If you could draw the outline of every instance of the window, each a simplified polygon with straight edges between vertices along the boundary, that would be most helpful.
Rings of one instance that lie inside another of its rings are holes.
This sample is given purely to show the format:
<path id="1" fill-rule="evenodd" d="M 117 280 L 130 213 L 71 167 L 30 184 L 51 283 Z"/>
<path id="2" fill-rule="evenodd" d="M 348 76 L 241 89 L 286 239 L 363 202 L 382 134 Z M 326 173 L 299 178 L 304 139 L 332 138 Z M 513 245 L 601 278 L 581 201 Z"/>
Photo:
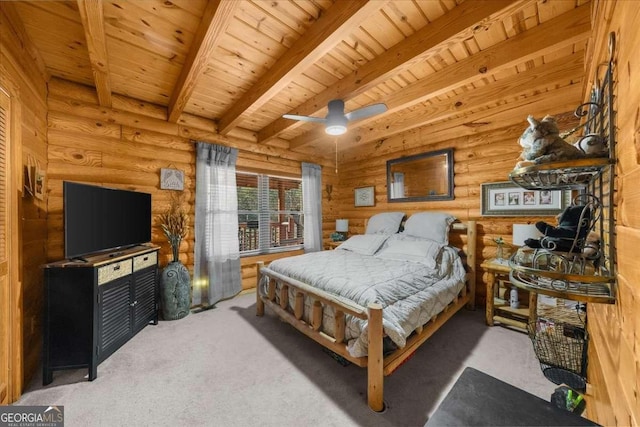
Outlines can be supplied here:
<path id="1" fill-rule="evenodd" d="M 303 244 L 303 230 L 302 183 L 301 179 L 296 179 L 240 172 L 236 174 L 237 185 L 239 236 L 239 250 L 242 255 L 275 252 L 282 250 L 299 249 Z"/>

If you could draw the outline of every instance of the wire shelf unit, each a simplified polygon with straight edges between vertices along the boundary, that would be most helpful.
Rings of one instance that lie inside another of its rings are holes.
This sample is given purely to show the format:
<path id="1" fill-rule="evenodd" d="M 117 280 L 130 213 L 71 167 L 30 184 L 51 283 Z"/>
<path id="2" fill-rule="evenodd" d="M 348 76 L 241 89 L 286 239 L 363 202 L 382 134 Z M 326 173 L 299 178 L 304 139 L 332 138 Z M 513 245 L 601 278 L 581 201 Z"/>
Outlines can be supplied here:
<path id="1" fill-rule="evenodd" d="M 597 139 L 606 145 L 608 157 L 588 158 L 535 165 L 515 169 L 509 175 L 509 179 L 518 186 L 533 190 L 574 190 L 577 198 L 593 198 L 598 200 L 601 213 L 590 225 L 590 231 L 597 233 L 600 239 L 598 258 L 588 259 L 582 252 L 582 245 L 569 253 L 537 248 L 534 253 L 517 251 L 510 261 L 510 279 L 515 285 L 533 292 L 574 300 L 602 303 L 614 303 L 616 298 L 615 226 L 614 222 L 615 214 L 614 196 L 615 192 L 615 166 L 616 162 L 614 113 L 613 104 L 613 77 L 615 38 L 613 32 L 610 36 L 610 61 L 598 67 L 590 100 L 577 108 L 574 114 L 582 120 L 579 126 L 565 133 L 569 135 L 581 131 L 579 142 L 588 138 Z"/>

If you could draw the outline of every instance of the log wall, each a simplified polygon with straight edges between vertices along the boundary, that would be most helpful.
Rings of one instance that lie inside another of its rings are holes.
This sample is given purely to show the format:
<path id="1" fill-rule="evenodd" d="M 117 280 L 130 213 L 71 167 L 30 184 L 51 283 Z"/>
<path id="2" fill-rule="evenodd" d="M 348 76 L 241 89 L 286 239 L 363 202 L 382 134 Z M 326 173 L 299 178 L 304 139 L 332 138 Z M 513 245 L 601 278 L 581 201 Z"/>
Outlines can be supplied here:
<path id="1" fill-rule="evenodd" d="M 46 198 L 41 200 L 26 192 L 20 191 L 17 197 L 19 201 L 18 211 L 21 219 L 18 232 L 19 283 L 9 283 L 18 301 L 12 301 L 14 312 L 18 314 L 9 321 L 19 328 L 20 334 L 12 337 L 13 344 L 21 347 L 22 358 L 13 361 L 12 383 L 10 401 L 18 397 L 37 369 L 40 362 L 42 335 L 42 326 L 41 317 L 43 297 L 42 292 L 43 277 L 41 267 L 46 261 L 45 249 L 47 236 L 46 219 Z M 9 143 L 22 152 L 22 165 L 37 163 L 43 171 L 47 171 L 46 86 L 46 78 L 43 66 L 31 46 L 12 5 L 2 1 L 0 10 L 0 84 L 18 104 L 19 108 L 11 112 L 18 121 L 18 130 Z M 14 173 L 22 178 L 22 167 Z"/>
<path id="2" fill-rule="evenodd" d="M 615 305 L 592 304 L 588 305 L 588 327 L 590 335 L 588 377 L 590 385 L 586 416 L 603 425 L 635 426 L 640 425 L 640 266 L 634 253 L 640 245 L 640 188 L 637 183 L 640 176 L 640 57 L 637 50 L 640 45 L 640 33 L 637 28 L 640 21 L 640 9 L 634 1 L 595 1 L 592 7 L 594 27 L 588 65 L 589 76 L 594 74 L 598 64 L 609 61 L 608 40 L 610 31 L 616 35 L 616 46 L 614 80 L 616 84 L 614 89 L 617 133 L 617 175 L 616 214 L 617 280 L 618 290 L 617 301 Z"/>
<path id="3" fill-rule="evenodd" d="M 349 219 L 350 234 L 364 233 L 364 220 L 377 212 L 401 211 L 409 215 L 415 212 L 431 210 L 449 212 L 461 220 L 476 219 L 478 228 L 477 265 L 476 303 L 485 304 L 486 274 L 479 265 L 485 260 L 497 256 L 495 238 L 502 237 L 507 243 L 511 242 L 513 223 L 531 223 L 544 220 L 555 224 L 555 218 L 547 216 L 490 217 L 481 215 L 481 183 L 506 181 L 520 154 L 519 137 L 527 126 L 526 115 L 530 113 L 539 119 L 546 114 L 556 115 L 561 130 L 571 129 L 577 123 L 572 111 L 581 103 L 582 84 L 575 83 L 557 94 L 550 93 L 543 94 L 544 102 L 532 99 L 525 115 L 509 114 L 513 107 L 506 105 L 486 110 L 476 115 L 472 123 L 464 123 L 455 120 L 430 127 L 420 128 L 342 152 L 339 161 L 340 196 L 338 200 L 338 209 L 341 216 Z M 454 149 L 454 200 L 418 202 L 387 202 L 386 164 L 388 160 L 451 147 Z M 353 188 L 374 185 L 376 202 L 374 207 L 354 207 Z"/>
<path id="4" fill-rule="evenodd" d="M 231 146 L 239 149 L 237 169 L 301 177 L 301 161 L 317 162 L 320 159 L 290 152 L 274 146 L 255 144 L 250 134 L 243 139 L 236 137 L 223 137 L 218 134 L 212 121 L 186 116 L 179 124 L 167 123 L 165 109 L 118 95 L 113 95 L 113 108 L 100 107 L 94 89 L 59 79 L 52 79 L 49 84 L 48 149 L 48 223 L 47 259 L 51 261 L 62 259 L 64 255 L 62 182 L 66 180 L 146 192 L 152 194 L 152 211 L 153 217 L 152 242 L 160 246 L 160 266 L 167 264 L 171 257 L 170 247 L 157 222 L 157 216 L 168 207 L 171 190 L 160 190 L 160 169 L 170 167 L 185 171 L 185 186 L 183 194 L 191 230 L 180 246 L 180 260 L 193 272 L 194 258 L 195 149 L 192 140 L 199 140 Z M 255 287 L 255 263 L 257 259 L 270 260 L 278 256 L 242 257 L 243 289 Z M 323 168 L 323 183 L 330 185 L 336 182 L 335 169 L 326 163 Z M 333 231 L 332 216 L 328 213 L 325 227 L 327 236 Z M 325 190 L 323 203 L 327 212 L 331 212 L 332 202 L 327 199 L 328 194 Z M 278 255 L 287 257 L 291 252 Z"/>

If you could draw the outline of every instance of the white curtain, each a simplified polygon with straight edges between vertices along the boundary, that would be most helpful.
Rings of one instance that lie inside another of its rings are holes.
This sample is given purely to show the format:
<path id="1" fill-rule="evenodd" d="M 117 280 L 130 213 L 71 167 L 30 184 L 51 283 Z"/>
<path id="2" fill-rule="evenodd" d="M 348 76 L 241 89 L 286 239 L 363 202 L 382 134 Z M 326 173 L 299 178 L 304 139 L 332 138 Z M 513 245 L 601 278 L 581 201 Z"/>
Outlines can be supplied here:
<path id="1" fill-rule="evenodd" d="M 306 163 L 302 162 L 302 180 L 303 202 L 304 224 L 304 248 L 305 252 L 313 252 L 322 250 L 322 207 L 321 203 L 322 195 L 322 187 L 321 182 L 322 174 L 321 167 L 316 164 Z"/>
<path id="2" fill-rule="evenodd" d="M 237 190 L 235 166 L 238 154 L 238 149 L 196 141 L 197 158 L 196 168 L 195 253 L 193 300 L 194 305 L 200 304 L 205 307 L 210 306 L 223 299 L 229 298 L 241 291 L 241 277 L 238 232 Z"/>

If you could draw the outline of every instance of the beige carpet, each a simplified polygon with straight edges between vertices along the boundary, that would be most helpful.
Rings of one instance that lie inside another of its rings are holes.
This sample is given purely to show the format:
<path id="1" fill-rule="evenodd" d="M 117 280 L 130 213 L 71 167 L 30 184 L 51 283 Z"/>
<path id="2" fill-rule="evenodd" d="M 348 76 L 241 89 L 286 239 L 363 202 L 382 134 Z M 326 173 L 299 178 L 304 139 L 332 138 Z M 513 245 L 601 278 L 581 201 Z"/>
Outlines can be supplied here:
<path id="1" fill-rule="evenodd" d="M 221 303 L 214 309 L 146 328 L 99 366 L 97 379 L 92 382 L 85 381 L 86 370 L 55 371 L 53 383 L 43 388 L 39 376 L 27 390 L 17 405 L 64 405 L 66 426 L 263 426 L 422 426 L 466 366 L 471 366 L 547 400 L 556 386 L 543 377 L 527 335 L 501 327 L 486 327 L 482 308 L 472 312 L 464 310 L 457 314 L 385 382 L 385 413 L 371 412 L 366 403 L 366 370 L 353 366 L 343 367 L 326 353 L 320 346 L 268 312 L 263 318 L 255 317 L 255 294 L 246 294 Z"/>

